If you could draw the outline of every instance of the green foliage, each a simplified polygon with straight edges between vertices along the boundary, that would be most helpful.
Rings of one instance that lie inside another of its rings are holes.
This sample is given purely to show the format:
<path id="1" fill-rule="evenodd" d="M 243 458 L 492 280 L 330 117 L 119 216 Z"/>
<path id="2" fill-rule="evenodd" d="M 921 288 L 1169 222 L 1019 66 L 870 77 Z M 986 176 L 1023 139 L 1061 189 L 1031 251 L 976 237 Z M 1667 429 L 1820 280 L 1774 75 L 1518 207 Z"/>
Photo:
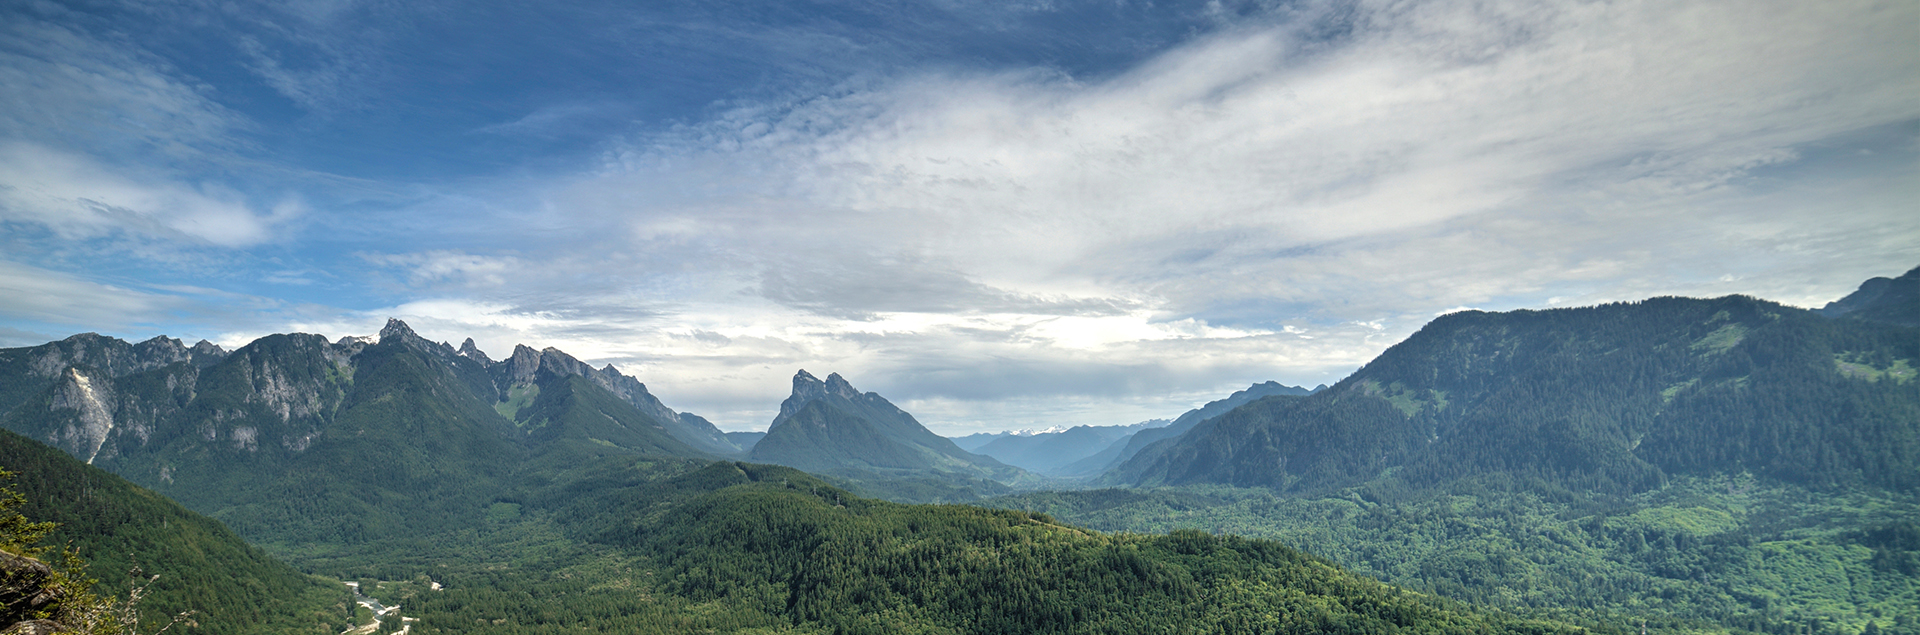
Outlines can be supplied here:
<path id="1" fill-rule="evenodd" d="M 409 542 L 395 540 L 292 556 L 311 567 L 346 578 L 378 578 L 369 594 L 415 618 L 412 633 L 823 633 L 1454 632 L 1568 632 L 1564 625 L 1469 611 L 1457 603 L 1397 590 L 1271 542 L 1182 532 L 1164 536 L 1106 535 L 1058 524 L 1046 515 L 958 506 L 904 505 L 860 498 L 804 472 L 777 466 L 670 458 L 609 457 L 550 474 L 544 487 L 509 494 L 521 503 L 495 503 L 474 526 Z"/>
<path id="2" fill-rule="evenodd" d="M 1878 355 L 1861 354 L 1856 352 L 1847 352 L 1834 354 L 1836 366 L 1842 375 L 1876 382 L 1885 379 L 1903 383 L 1911 381 L 1915 378 L 1915 370 L 1910 359 L 1890 359 L 1882 352 Z"/>
<path id="3" fill-rule="evenodd" d="M 1165 536 L 1103 535 L 1054 523 L 1047 516 L 963 506 L 904 505 L 858 498 L 803 473 L 780 467 L 725 462 L 665 471 L 625 471 L 608 475 L 584 496 L 560 508 L 559 518 L 582 538 L 638 553 L 657 566 L 657 589 L 700 606 L 726 606 L 773 618 L 772 624 L 846 632 L 1037 633 L 1301 631 L 1306 632 L 1476 632 L 1556 628 L 1464 612 L 1459 607 L 1404 593 L 1270 542 L 1183 532 Z"/>
<path id="4" fill-rule="evenodd" d="M 535 401 L 539 395 L 539 386 L 535 384 L 510 386 L 506 400 L 494 404 L 494 409 L 503 417 L 518 424 L 524 421 L 517 413 Z"/>
<path id="5" fill-rule="evenodd" d="M 1288 497 L 1269 490 L 1217 486 L 1037 493 L 997 499 L 994 505 L 1031 510 L 1103 530 L 1158 531 L 1189 529 L 1272 538 L 1396 585 L 1517 612 L 1599 626 L 1649 622 L 1660 630 L 1734 629 L 1773 633 L 1857 633 L 1872 621 L 1884 632 L 1916 632 L 1897 625 L 1920 622 L 1920 498 L 1877 490 L 1817 493 L 1803 487 L 1765 483 L 1750 477 L 1680 478 L 1661 488 L 1627 498 L 1579 495 L 1544 484 L 1486 479 L 1461 484 L 1444 493 L 1414 492 L 1379 483 L 1324 496 Z"/>
<path id="6" fill-rule="evenodd" d="M 59 558 L 49 566 L 49 576 L 32 589 L 9 589 L 9 591 L 26 591 L 52 599 L 37 610 L 23 614 L 12 614 L 4 624 L 15 618 L 30 620 L 52 620 L 76 635 L 137 635 L 143 632 L 141 622 L 144 596 L 157 577 L 140 580 L 138 568 L 129 574 L 134 578 L 127 599 L 120 600 L 95 594 L 96 580 L 88 576 L 88 565 L 72 546 L 58 550 Z M 9 487 L 15 472 L 0 467 L 0 551 L 29 558 L 43 555 L 52 547 L 36 544 L 57 527 L 56 523 L 31 521 L 18 509 L 26 505 L 27 498 Z M 193 611 L 183 611 L 173 617 L 155 633 L 164 631 L 188 619 Z"/>
<path id="7" fill-rule="evenodd" d="M 95 570 L 115 572 L 142 571 L 139 583 L 144 595 L 136 608 L 143 623 L 163 624 L 182 611 L 196 611 L 197 634 L 315 633 L 327 625 L 324 615 L 337 598 L 328 583 L 303 575 L 250 546 L 218 523 L 183 509 L 176 503 L 81 462 L 58 450 L 0 430 L 0 469 L 20 474 L 17 486 L 25 498 L 0 514 L 0 527 L 11 528 L 0 541 L 12 545 L 29 543 L 34 530 L 19 532 L 20 527 L 45 529 L 47 523 L 24 523 L 24 518 L 38 518 L 59 526 L 46 536 L 89 558 Z M 117 582 L 98 586 L 99 593 L 117 595 Z M 160 576 L 150 584 L 143 576 Z M 0 502 L 11 497 L 0 492 Z"/>
<path id="8" fill-rule="evenodd" d="M 29 557 L 37 556 L 47 549 L 43 546 L 37 546 L 46 535 L 56 527 L 56 523 L 30 521 L 19 509 L 27 502 L 25 497 L 11 488 L 9 483 L 17 474 L 0 467 L 0 550 Z"/>
<path id="9" fill-rule="evenodd" d="M 1437 319 L 1336 386 L 1301 399 L 1268 397 L 1207 421 L 1180 439 L 1167 441 L 1114 470 L 1110 483 L 1151 485 L 1208 483 L 1271 487 L 1308 496 L 1355 486 L 1386 476 L 1423 487 L 1496 474 L 1543 481 L 1570 490 L 1622 495 L 1658 488 L 1671 476 L 1746 472 L 1812 488 L 1882 487 L 1902 491 L 1920 487 L 1920 382 L 1904 381 L 1920 353 L 1920 330 L 1832 318 L 1743 296 L 1708 300 L 1665 298 L 1584 308 L 1500 313 L 1462 312 Z"/>

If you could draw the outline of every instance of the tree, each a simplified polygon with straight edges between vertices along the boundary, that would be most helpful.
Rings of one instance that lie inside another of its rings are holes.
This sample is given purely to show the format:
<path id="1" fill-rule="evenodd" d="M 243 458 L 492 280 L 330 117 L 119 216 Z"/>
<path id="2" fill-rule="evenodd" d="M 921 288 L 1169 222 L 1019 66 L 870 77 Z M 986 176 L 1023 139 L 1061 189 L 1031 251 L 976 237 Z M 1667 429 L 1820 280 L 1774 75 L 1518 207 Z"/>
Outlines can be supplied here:
<path id="1" fill-rule="evenodd" d="M 58 565 L 43 562 L 39 557 L 53 548 L 38 543 L 57 526 L 49 522 L 34 522 L 17 511 L 27 500 L 8 485 L 16 474 L 0 467 L 0 550 L 9 555 L 8 565 L 26 574 L 17 576 L 15 570 L 6 571 L 9 580 L 29 580 L 51 599 L 37 606 L 23 606 L 19 615 L 0 615 L 0 626 L 11 626 L 15 621 L 48 620 L 57 623 L 69 632 L 85 635 L 141 635 L 137 607 L 147 588 L 158 576 L 141 580 L 138 568 L 130 572 L 133 581 L 125 601 L 93 593 L 97 580 L 88 577 L 86 563 L 71 546 L 59 548 Z M 182 623 L 191 623 L 192 610 L 175 615 L 171 622 L 150 635 L 159 635 Z"/>

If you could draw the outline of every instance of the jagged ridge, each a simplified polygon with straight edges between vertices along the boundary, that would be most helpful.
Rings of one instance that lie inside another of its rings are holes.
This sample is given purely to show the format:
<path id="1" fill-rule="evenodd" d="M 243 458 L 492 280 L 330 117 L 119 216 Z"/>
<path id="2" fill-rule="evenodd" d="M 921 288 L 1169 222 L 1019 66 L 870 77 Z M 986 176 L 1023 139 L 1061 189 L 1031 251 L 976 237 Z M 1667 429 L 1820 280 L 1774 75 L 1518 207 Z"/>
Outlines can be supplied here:
<path id="1" fill-rule="evenodd" d="M 793 393 L 783 402 L 766 435 L 757 442 L 749 456 L 752 460 L 829 473 L 847 470 L 895 472 L 943 473 L 999 480 L 1018 478 L 1020 471 L 988 457 L 966 452 L 947 439 L 932 433 L 910 415 L 874 392 L 861 393 L 836 372 L 823 381 L 801 369 L 793 378 Z"/>

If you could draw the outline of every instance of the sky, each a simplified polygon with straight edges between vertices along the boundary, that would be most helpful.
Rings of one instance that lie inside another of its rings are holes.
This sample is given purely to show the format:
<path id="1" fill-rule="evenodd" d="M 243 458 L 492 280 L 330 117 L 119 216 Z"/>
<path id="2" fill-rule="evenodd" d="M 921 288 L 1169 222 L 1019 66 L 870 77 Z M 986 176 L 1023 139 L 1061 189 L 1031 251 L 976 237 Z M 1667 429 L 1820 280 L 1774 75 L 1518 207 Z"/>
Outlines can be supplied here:
<path id="1" fill-rule="evenodd" d="M 159 335 L 236 347 L 270 332 L 370 335 L 395 316 L 432 340 L 473 340 L 496 360 L 521 343 L 619 367 L 676 410 L 698 412 L 726 430 L 765 429 L 799 368 L 881 393 L 942 434 L 1165 419 L 1258 381 L 1330 385 L 1445 312 L 1573 307 L 1662 296 L 1750 295 L 1812 308 L 1920 262 L 1920 2 L 1838 0 L 1034 1 L 377 2 L 373 0 L 0 2 L 0 346 L 31 346 L 87 330 L 138 341 Z"/>

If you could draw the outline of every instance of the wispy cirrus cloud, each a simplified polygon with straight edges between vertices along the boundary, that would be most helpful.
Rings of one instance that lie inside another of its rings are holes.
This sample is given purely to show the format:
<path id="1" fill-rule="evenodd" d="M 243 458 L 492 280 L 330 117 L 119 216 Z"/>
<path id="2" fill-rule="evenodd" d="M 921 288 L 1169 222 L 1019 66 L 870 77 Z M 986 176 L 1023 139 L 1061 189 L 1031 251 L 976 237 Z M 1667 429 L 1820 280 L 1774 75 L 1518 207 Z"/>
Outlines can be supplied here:
<path id="1" fill-rule="evenodd" d="M 564 200 L 632 218 L 637 227 L 726 226 L 727 243 L 806 255 L 820 263 L 877 260 L 885 250 L 925 250 L 974 281 L 1017 292 L 1035 287 L 1151 291 L 1192 312 L 1239 295 L 1292 299 L 1261 280 L 1326 293 L 1287 274 L 1292 265 L 1355 257 L 1404 269 L 1382 277 L 1334 276 L 1333 284 L 1371 286 L 1463 268 L 1499 287 L 1503 271 L 1568 271 L 1604 254 L 1579 249 L 1645 239 L 1644 218 L 1735 242 L 1715 206 L 1748 195 L 1755 170 L 1796 168 L 1798 147 L 1868 130 L 1911 136 L 1920 56 L 1898 43 L 1914 9 L 1900 4 L 1773 5 L 1763 12 L 1727 3 L 1329 3 L 1325 11 L 1348 11 L 1354 29 L 1332 40 L 1300 29 L 1308 20 L 1223 34 L 1171 52 L 1123 76 L 1090 84 L 1047 72 L 915 74 L 880 87 L 796 103 L 752 107 L 614 156 L 612 172 L 579 187 L 652 194 L 655 200 L 625 207 L 594 207 L 607 193 Z M 1431 236 L 1464 253 L 1535 262 L 1458 263 L 1419 245 L 1395 259 L 1396 246 Z M 1849 221 L 1915 230 L 1889 209 L 1861 209 Z M 1448 305 L 1500 296 L 1468 286 L 1435 284 L 1454 293 L 1431 301 Z M 1775 209 L 1778 218 L 1818 232 L 1832 221 Z M 1564 252 L 1535 233 L 1569 228 Z"/>
<path id="2" fill-rule="evenodd" d="M 211 98 L 209 87 L 179 79 L 166 62 L 121 42 L 107 40 L 39 15 L 16 13 L 0 23 L 0 84 L 7 87 L 8 98 L 0 113 L 0 138 L 66 147 L 76 151 L 114 156 L 140 155 L 174 161 L 203 159 L 210 149 L 231 149 L 237 145 L 232 133 L 250 125 L 245 118 Z"/>
<path id="3" fill-rule="evenodd" d="M 0 216 L 7 221 L 39 223 L 64 237 L 81 238 L 124 232 L 147 237 L 234 247 L 258 244 L 271 238 L 276 228 L 300 216 L 305 208 L 298 200 L 286 199 L 268 209 L 256 210 L 242 194 L 215 184 L 188 185 L 163 176 L 139 174 L 140 170 L 111 167 L 93 160 L 36 144 L 0 144 Z"/>
<path id="4" fill-rule="evenodd" d="M 0 294 L 9 299 L 0 305 L 0 314 L 33 322 L 60 323 L 76 319 L 99 325 L 100 330 L 122 328 L 156 313 L 179 308 L 187 303 L 178 298 L 114 285 L 103 284 L 76 277 L 16 263 L 0 260 Z"/>
<path id="5" fill-rule="evenodd" d="M 436 250 L 428 252 L 399 254 L 362 254 L 362 258 L 373 265 L 402 268 L 413 285 L 423 285 L 446 281 L 468 285 L 497 287 L 507 283 L 507 275 L 511 272 L 526 269 L 526 264 L 517 258 L 506 256 L 486 256 L 447 250 Z"/>

